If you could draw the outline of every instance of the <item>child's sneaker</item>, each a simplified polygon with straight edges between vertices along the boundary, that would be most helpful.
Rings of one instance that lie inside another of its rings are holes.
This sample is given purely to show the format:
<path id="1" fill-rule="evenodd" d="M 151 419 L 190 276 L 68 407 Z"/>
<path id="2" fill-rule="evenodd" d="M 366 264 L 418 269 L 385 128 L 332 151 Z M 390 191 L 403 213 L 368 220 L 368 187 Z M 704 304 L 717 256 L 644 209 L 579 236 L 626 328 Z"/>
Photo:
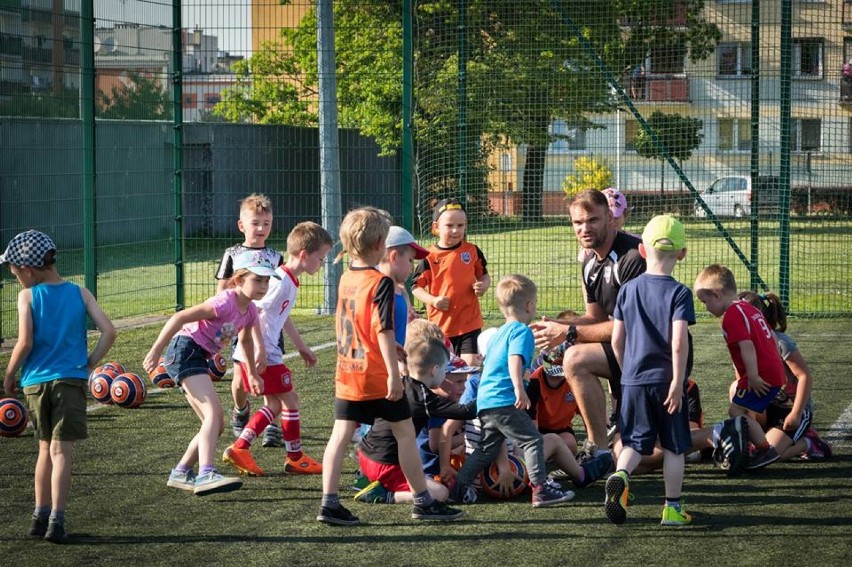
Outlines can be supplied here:
<path id="1" fill-rule="evenodd" d="M 64 524 L 56 522 L 49 522 L 46 532 L 43 539 L 52 543 L 61 544 L 67 543 L 68 537 L 64 527 Z"/>
<path id="2" fill-rule="evenodd" d="M 39 537 L 41 538 L 45 536 L 48 526 L 49 518 L 47 517 L 42 518 L 34 517 L 33 516 L 31 526 L 27 534 L 32 537 Z"/>
<path id="3" fill-rule="evenodd" d="M 746 420 L 742 415 L 733 418 L 729 418 L 724 421 L 713 454 L 714 463 L 720 468 L 727 472 L 727 476 L 735 476 L 742 472 L 748 463 L 748 425 Z"/>
<path id="4" fill-rule="evenodd" d="M 231 420 L 232 433 L 235 439 L 240 437 L 241 434 L 248 422 L 250 417 L 250 407 L 247 401 L 244 413 L 236 409 L 232 409 Z"/>
<path id="5" fill-rule="evenodd" d="M 608 477 L 605 487 L 605 512 L 608 518 L 615 524 L 623 524 L 626 519 L 626 510 L 629 498 L 629 482 L 627 474 L 622 471 L 617 471 Z"/>
<path id="6" fill-rule="evenodd" d="M 611 453 L 605 452 L 585 461 L 581 466 L 585 474 L 582 481 L 574 480 L 575 487 L 584 488 L 590 485 L 602 477 L 609 472 L 613 465 L 613 458 Z"/>
<path id="7" fill-rule="evenodd" d="M 254 476 L 264 476 L 264 472 L 256 463 L 250 450 L 236 448 L 233 444 L 224 451 L 222 458 L 224 462 L 232 465 L 241 473 Z"/>
<path id="8" fill-rule="evenodd" d="M 292 474 L 310 475 L 311 474 L 322 474 L 322 465 L 306 454 L 303 453 L 301 457 L 297 460 L 293 460 L 288 457 L 285 460 L 285 472 Z"/>
<path id="9" fill-rule="evenodd" d="M 321 507 L 320 512 L 316 517 L 317 521 L 333 525 L 350 526 L 356 525 L 360 523 L 360 519 L 352 513 L 341 504 L 338 508 Z"/>
<path id="10" fill-rule="evenodd" d="M 810 443 L 808 450 L 801 457 L 806 460 L 815 460 L 828 459 L 832 457 L 833 453 L 831 446 L 821 438 L 813 427 L 809 427 L 804 434 Z"/>
<path id="11" fill-rule="evenodd" d="M 661 525 L 668 526 L 681 526 L 690 524 L 692 521 L 692 516 L 686 512 L 682 506 L 664 505 L 662 516 Z"/>
<path id="12" fill-rule="evenodd" d="M 388 492 L 378 480 L 371 483 L 354 495 L 354 500 L 366 503 L 385 503 L 387 500 L 387 496 Z"/>
<path id="13" fill-rule="evenodd" d="M 167 482 L 167 486 L 187 491 L 194 491 L 196 476 L 192 469 L 185 472 L 180 472 L 172 468 Z"/>
<path id="14" fill-rule="evenodd" d="M 532 501 L 532 506 L 536 508 L 541 507 L 554 506 L 572 500 L 576 494 L 572 491 L 568 490 L 563 491 L 555 488 L 548 484 L 543 483 L 533 488 Z"/>
<path id="15" fill-rule="evenodd" d="M 478 495 L 474 486 L 462 484 L 453 479 L 449 487 L 449 502 L 457 504 L 472 504 L 476 502 L 478 498 Z"/>
<path id="16" fill-rule="evenodd" d="M 233 491 L 242 487 L 243 481 L 236 477 L 226 477 L 214 470 L 196 477 L 193 491 L 196 496 L 204 496 L 217 493 L 224 493 Z"/>
<path id="17" fill-rule="evenodd" d="M 461 510 L 449 507 L 445 503 L 434 500 L 429 504 L 425 506 L 414 505 L 411 517 L 414 519 L 434 521 L 451 521 L 459 519 L 465 513 Z"/>
<path id="18" fill-rule="evenodd" d="M 780 459 L 780 455 L 773 446 L 768 446 L 757 450 L 753 453 L 745 467 L 748 470 L 756 470 L 764 467 Z"/>
<path id="19" fill-rule="evenodd" d="M 350 488 L 356 492 L 361 490 L 370 484 L 370 480 L 359 471 L 361 470 L 356 470 L 355 474 L 355 478 Z"/>
<path id="20" fill-rule="evenodd" d="M 265 428 L 263 435 L 262 446 L 266 448 L 276 448 L 284 446 L 283 431 L 279 424 L 271 423 Z"/>

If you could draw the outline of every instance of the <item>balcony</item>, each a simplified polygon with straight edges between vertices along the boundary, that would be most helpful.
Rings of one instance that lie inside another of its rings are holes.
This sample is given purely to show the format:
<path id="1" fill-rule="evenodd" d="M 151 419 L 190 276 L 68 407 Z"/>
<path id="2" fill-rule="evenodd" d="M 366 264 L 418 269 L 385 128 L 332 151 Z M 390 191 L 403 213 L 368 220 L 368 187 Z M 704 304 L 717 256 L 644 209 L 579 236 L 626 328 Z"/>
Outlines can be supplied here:
<path id="1" fill-rule="evenodd" d="M 843 30 L 848 30 L 852 29 L 852 0 L 844 0 L 842 8 L 842 18 L 841 20 Z"/>
<path id="2" fill-rule="evenodd" d="M 842 105 L 852 105 L 852 79 L 843 77 L 840 82 L 840 94 L 839 103 Z"/>
<path id="3" fill-rule="evenodd" d="M 625 83 L 630 87 L 628 90 L 631 97 L 634 101 L 657 102 L 689 102 L 689 78 L 682 76 L 673 77 L 651 75 L 651 77 L 629 80 Z"/>

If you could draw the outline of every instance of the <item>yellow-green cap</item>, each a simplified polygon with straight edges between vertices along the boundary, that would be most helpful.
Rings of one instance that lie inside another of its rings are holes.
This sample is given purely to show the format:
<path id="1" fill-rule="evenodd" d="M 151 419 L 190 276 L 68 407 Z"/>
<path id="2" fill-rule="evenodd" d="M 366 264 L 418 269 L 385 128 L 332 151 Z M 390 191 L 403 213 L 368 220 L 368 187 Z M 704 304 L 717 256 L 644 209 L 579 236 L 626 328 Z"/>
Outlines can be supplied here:
<path id="1" fill-rule="evenodd" d="M 685 230 L 681 222 L 671 215 L 666 214 L 653 217 L 646 226 L 642 234 L 642 239 L 645 246 L 650 246 L 662 251 L 679 251 L 685 248 L 686 244 L 686 239 Z"/>

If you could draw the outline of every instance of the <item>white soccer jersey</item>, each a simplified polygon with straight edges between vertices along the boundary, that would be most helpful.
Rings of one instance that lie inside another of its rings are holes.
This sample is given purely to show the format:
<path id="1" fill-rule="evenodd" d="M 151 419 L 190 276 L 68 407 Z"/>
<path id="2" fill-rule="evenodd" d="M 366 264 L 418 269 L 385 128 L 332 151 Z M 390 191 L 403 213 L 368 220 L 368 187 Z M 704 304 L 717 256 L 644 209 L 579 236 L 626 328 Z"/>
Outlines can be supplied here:
<path id="1" fill-rule="evenodd" d="M 281 347 L 280 340 L 283 328 L 295 303 L 300 280 L 284 266 L 280 266 L 275 270 L 281 279 L 270 278 L 269 288 L 263 299 L 254 302 L 259 309 L 259 321 L 267 356 L 267 365 L 277 365 L 283 363 L 283 353 Z M 240 346 L 235 350 L 233 358 L 238 361 L 244 362 L 244 354 Z"/>

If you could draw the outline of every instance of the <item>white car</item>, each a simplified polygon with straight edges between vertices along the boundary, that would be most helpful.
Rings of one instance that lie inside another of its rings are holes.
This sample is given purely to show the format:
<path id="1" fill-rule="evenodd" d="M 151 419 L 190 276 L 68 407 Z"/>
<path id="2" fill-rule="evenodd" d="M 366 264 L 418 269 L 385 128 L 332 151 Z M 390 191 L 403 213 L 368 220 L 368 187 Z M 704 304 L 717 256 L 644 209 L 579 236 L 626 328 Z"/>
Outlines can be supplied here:
<path id="1" fill-rule="evenodd" d="M 698 194 L 717 217 L 742 217 L 751 215 L 751 206 L 753 197 L 751 180 L 750 176 L 725 176 L 717 179 L 706 189 Z M 762 213 L 777 211 L 778 199 L 778 189 L 777 178 L 771 177 L 761 177 L 759 185 L 761 189 L 760 198 L 760 209 Z M 696 201 L 694 206 L 695 216 L 701 217 L 707 216 L 703 207 Z"/>

